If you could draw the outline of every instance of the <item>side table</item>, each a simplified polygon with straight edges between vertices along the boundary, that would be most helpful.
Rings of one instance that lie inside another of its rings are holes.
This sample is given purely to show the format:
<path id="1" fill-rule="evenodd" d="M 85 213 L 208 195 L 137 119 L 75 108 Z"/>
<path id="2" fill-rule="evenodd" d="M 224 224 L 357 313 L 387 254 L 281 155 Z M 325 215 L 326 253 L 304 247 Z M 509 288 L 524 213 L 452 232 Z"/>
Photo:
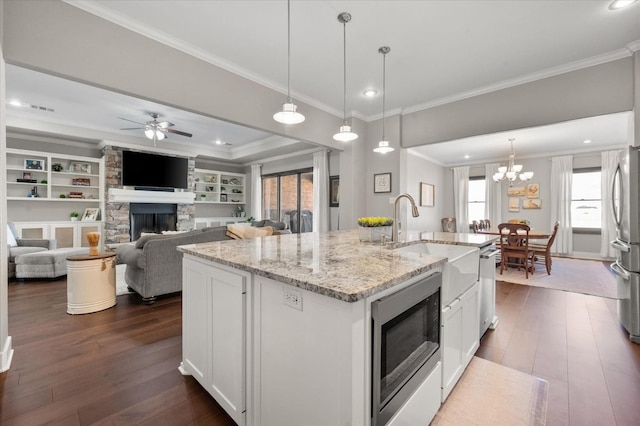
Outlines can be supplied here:
<path id="1" fill-rule="evenodd" d="M 115 253 L 100 253 L 96 255 L 82 254 L 67 257 L 67 314 L 79 314 L 92 313 L 113 307 L 116 303 L 116 284 Z"/>

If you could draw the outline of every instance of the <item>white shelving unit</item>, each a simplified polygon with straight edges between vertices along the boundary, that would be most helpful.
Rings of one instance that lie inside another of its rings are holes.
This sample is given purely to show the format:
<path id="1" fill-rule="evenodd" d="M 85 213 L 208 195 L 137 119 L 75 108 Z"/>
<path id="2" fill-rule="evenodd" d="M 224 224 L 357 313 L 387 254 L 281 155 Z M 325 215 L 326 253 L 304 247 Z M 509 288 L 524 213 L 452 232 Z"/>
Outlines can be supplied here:
<path id="1" fill-rule="evenodd" d="M 104 159 L 8 148 L 7 153 L 6 184 L 8 211 L 8 220 L 15 222 L 27 222 L 50 223 L 68 220 L 70 212 L 77 211 L 81 218 L 86 208 L 100 208 L 100 218 L 104 213 Z M 101 223 L 97 226 L 102 227 Z"/>
<path id="2" fill-rule="evenodd" d="M 202 169 L 195 169 L 194 174 L 194 186 L 193 190 L 196 195 L 195 204 L 221 204 L 244 205 L 246 201 L 245 185 L 246 175 L 243 174 Z"/>

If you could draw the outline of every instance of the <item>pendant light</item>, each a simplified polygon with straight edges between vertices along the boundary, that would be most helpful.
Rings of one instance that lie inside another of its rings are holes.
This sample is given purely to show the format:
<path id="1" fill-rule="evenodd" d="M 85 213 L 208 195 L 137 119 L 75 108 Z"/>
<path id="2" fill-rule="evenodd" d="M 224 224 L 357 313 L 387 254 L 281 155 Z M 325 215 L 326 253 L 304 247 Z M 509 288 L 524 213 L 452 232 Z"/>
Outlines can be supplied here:
<path id="1" fill-rule="evenodd" d="M 389 146 L 389 142 L 385 138 L 385 107 L 386 85 L 386 54 L 390 52 L 390 47 L 384 46 L 378 49 L 378 52 L 383 55 L 383 77 L 382 116 L 382 140 L 378 144 L 378 145 L 373 151 L 377 153 L 385 154 L 394 151 L 393 147 Z"/>
<path id="2" fill-rule="evenodd" d="M 343 72 L 343 124 L 340 128 L 338 133 L 334 134 L 333 139 L 337 141 L 348 142 L 352 141 L 358 138 L 357 134 L 351 131 L 351 126 L 347 125 L 346 114 L 346 63 L 346 23 L 351 20 L 351 14 L 344 12 L 338 15 L 338 21 L 343 24 L 343 65 L 344 63 Z"/>
<path id="3" fill-rule="evenodd" d="M 288 45 L 287 62 L 287 101 L 282 106 L 282 111 L 275 113 L 273 117 L 275 121 L 285 124 L 297 124 L 301 123 L 305 120 L 305 116 L 297 111 L 297 106 L 292 101 L 290 94 L 290 0 L 287 0 L 287 41 Z"/>

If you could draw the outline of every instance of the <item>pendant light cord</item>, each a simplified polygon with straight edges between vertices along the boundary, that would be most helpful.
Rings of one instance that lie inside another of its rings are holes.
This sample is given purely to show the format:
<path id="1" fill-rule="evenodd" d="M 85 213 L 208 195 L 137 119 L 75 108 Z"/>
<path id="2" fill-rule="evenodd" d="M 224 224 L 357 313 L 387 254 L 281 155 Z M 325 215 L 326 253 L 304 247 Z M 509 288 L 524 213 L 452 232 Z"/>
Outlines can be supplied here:
<path id="1" fill-rule="evenodd" d="M 386 86 L 386 54 L 387 53 L 383 52 L 383 86 L 382 109 L 382 141 L 386 140 L 385 135 L 385 108 Z"/>
<path id="2" fill-rule="evenodd" d="M 346 69 L 347 65 L 346 60 L 346 22 L 344 22 L 343 25 L 343 82 L 343 122 L 346 126 L 347 123 L 346 118 L 346 97 L 347 93 L 346 88 Z"/>
<path id="3" fill-rule="evenodd" d="M 288 54 L 287 65 L 287 102 L 291 104 L 290 89 L 290 33 L 290 0 L 288 0 L 287 3 L 287 41 L 288 49 L 287 56 Z"/>

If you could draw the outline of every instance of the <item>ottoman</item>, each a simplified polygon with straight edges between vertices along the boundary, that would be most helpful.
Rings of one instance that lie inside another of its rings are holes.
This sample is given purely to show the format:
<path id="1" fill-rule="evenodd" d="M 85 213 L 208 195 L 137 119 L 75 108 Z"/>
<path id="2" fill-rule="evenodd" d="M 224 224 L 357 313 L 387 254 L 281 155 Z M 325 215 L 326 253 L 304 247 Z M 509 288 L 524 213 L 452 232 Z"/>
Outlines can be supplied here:
<path id="1" fill-rule="evenodd" d="M 88 254 L 90 248 L 79 248 L 60 248 L 33 253 L 19 255 L 15 259 L 16 268 L 15 275 L 17 279 L 36 278 L 58 278 L 67 274 L 67 262 L 66 260 L 68 256 L 83 254 Z"/>

